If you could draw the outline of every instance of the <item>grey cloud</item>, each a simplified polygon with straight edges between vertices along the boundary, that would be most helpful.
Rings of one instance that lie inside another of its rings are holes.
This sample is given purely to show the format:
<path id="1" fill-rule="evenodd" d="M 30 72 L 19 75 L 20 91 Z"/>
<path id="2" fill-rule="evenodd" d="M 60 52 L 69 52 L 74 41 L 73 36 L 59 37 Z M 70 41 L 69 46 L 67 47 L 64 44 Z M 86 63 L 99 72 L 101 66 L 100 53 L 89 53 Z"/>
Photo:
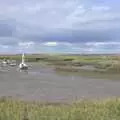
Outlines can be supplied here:
<path id="1" fill-rule="evenodd" d="M 116 40 L 120 38 L 119 32 L 120 28 L 120 17 L 119 13 L 120 9 L 117 8 L 113 10 L 112 5 L 106 2 L 99 2 L 102 1 L 96 2 L 96 0 L 91 1 L 89 0 L 19 0 L 21 1 L 13 0 L 0 0 L 0 18 L 3 20 L 0 20 L 0 44 L 9 45 L 16 45 L 18 42 L 23 41 L 33 41 L 37 43 L 40 43 L 44 41 L 67 41 L 72 43 L 77 42 L 77 43 L 81 42 L 94 41 L 109 41 Z"/>
<path id="2" fill-rule="evenodd" d="M 15 26 L 11 21 L 7 20 L 0 20 L 0 35 L 1 37 L 6 36 L 4 37 L 12 36 L 13 36 L 13 35 L 15 31 Z"/>
<path id="3" fill-rule="evenodd" d="M 21 40 L 13 37 L 7 36 L 9 37 L 0 37 L 0 45 L 2 45 L 13 46 L 17 45 L 17 43 Z"/>
<path id="4" fill-rule="evenodd" d="M 63 28 L 69 28 L 70 26 L 75 27 L 75 26 L 71 25 L 75 23 L 76 24 L 81 23 L 82 25 L 82 21 L 86 21 L 87 19 L 87 22 L 92 19 L 94 20 L 95 18 L 91 18 L 91 15 L 95 16 L 99 19 L 101 15 L 104 17 L 104 13 L 103 12 L 98 14 L 99 13 L 93 13 L 89 12 L 84 15 L 83 13 L 80 17 L 77 17 L 79 13 L 80 14 L 87 10 L 85 7 L 80 8 L 78 7 L 83 5 L 84 4 L 80 1 L 76 0 L 67 1 L 69 0 L 63 1 L 64 0 L 58 1 L 52 0 L 40 1 L 36 1 L 30 0 L 29 2 L 27 1 L 20 1 L 16 2 L 15 0 L 12 0 L 12 3 L 16 3 L 15 5 L 11 5 L 10 2 L 7 2 L 10 4 L 5 5 L 7 6 L 5 11 L 4 12 L 8 17 L 12 17 L 23 24 L 27 24 L 29 29 L 29 26 L 36 26 L 43 27 L 47 30 L 52 30 L 54 31 L 62 25 Z M 77 16 L 72 13 L 76 12 L 75 13 L 77 12 Z M 68 19 L 65 18 L 68 17 Z M 81 28 L 80 26 L 79 28 Z M 34 27 L 33 29 L 35 29 Z M 22 4 L 19 4 L 20 3 Z"/>

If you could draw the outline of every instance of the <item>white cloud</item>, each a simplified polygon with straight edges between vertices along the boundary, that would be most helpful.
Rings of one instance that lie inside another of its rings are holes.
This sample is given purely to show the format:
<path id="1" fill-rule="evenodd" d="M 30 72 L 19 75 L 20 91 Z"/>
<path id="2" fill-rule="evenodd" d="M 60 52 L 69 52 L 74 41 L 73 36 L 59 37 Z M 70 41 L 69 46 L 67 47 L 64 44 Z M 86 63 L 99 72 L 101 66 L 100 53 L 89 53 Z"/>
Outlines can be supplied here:
<path id="1" fill-rule="evenodd" d="M 1 49 L 0 53 L 8 52 L 10 53 L 14 53 L 19 52 L 17 53 L 21 52 L 20 53 L 24 51 L 26 53 L 79 53 L 77 54 L 81 53 L 85 53 L 87 54 L 94 53 L 113 53 L 111 52 L 115 53 L 119 53 L 120 51 L 120 44 L 119 40 L 118 42 L 89 42 L 77 43 L 61 42 L 54 42 L 56 41 L 50 42 L 44 42 L 40 43 L 34 42 L 30 41 L 32 42 L 18 42 L 18 44 L 14 46 L 8 45 L 2 45 L 1 43 L 0 47 Z"/>
<path id="2" fill-rule="evenodd" d="M 118 21 L 120 18 L 120 16 L 118 12 L 113 11 L 111 7 L 109 6 L 98 6 L 100 5 L 95 6 L 95 5 L 91 7 L 89 5 L 88 9 L 85 5 L 80 5 L 80 7 L 73 8 L 75 9 L 67 16 L 66 17 L 65 23 L 61 24 L 62 29 L 63 28 L 66 27 L 67 29 L 76 30 L 87 30 L 92 29 L 90 30 L 100 29 L 104 29 L 102 30 L 106 29 L 115 28 L 119 26 L 120 28 L 119 22 L 120 24 L 120 20 L 118 23 Z M 117 23 L 116 21 L 117 19 Z"/>
<path id="3" fill-rule="evenodd" d="M 52 41 L 54 42 L 45 42 L 41 44 L 43 45 L 52 47 L 55 46 L 72 46 L 72 43 L 66 42 L 56 42 Z"/>
<path id="4" fill-rule="evenodd" d="M 58 42 L 59 45 L 68 46 L 72 46 L 72 43 L 68 42 Z"/>
<path id="5" fill-rule="evenodd" d="M 18 45 L 19 47 L 24 48 L 28 48 L 34 45 L 35 43 L 32 41 L 28 41 L 30 42 L 19 42 Z"/>
<path id="6" fill-rule="evenodd" d="M 57 42 L 47 42 L 43 43 L 43 45 L 48 46 L 53 46 L 51 47 L 56 46 L 58 45 Z"/>
<path id="7" fill-rule="evenodd" d="M 102 31 L 111 29 L 116 28 L 120 29 L 120 18 L 119 9 L 115 11 L 110 4 L 102 5 L 98 3 L 97 5 L 96 2 L 91 2 L 92 4 L 87 0 L 83 3 L 82 0 L 61 0 L 57 1 L 53 0 L 35 0 L 37 1 L 31 0 L 22 0 L 18 1 L 14 0 L 4 0 L 7 2 L 1 1 L 0 8 L 0 19 L 9 21 L 5 24 L 11 24 L 12 19 L 13 20 L 15 28 L 15 32 L 11 38 L 0 38 L 0 44 L 3 45 L 8 45 L 9 43 L 9 46 L 4 46 L 3 49 L 9 49 L 11 45 L 19 43 L 17 47 L 35 50 L 38 51 L 42 48 L 47 47 L 57 49 L 57 47 L 66 47 L 66 49 L 80 52 L 81 51 L 85 51 L 86 48 L 90 50 L 87 51 L 92 51 L 94 52 L 92 47 L 94 46 L 96 50 L 98 50 L 97 46 L 108 46 L 112 45 L 116 46 L 120 45 L 118 42 L 112 42 L 114 43 L 109 42 L 98 42 L 88 43 L 82 44 L 84 43 L 78 43 L 83 39 L 81 38 L 83 37 L 77 38 L 74 34 L 74 30 L 76 30 L 78 36 L 81 31 L 83 31 L 84 36 L 88 36 L 87 35 L 86 31 L 93 31 L 92 36 L 95 36 L 96 42 L 97 40 L 96 33 L 96 29 L 100 30 L 100 32 Z M 55 34 L 55 39 L 49 40 L 49 38 L 54 36 Z M 25 38 L 27 35 L 30 39 L 30 41 L 27 37 L 27 41 Z M 74 44 L 67 42 L 64 41 L 72 41 L 73 43 Z M 41 40 L 45 35 L 46 39 Z M 36 37 L 31 38 L 32 35 Z M 57 36 L 59 40 L 57 42 Z M 64 38 L 61 40 L 62 36 Z M 93 39 L 91 38 L 90 38 L 91 41 Z M 87 39 L 88 42 L 90 40 L 88 39 Z M 49 41 L 50 42 L 45 42 L 45 41 Z M 112 36 L 116 36 L 116 34 Z M 19 38 L 23 38 L 22 40 Z M 73 40 L 69 40 L 69 38 L 71 39 Z M 34 40 L 38 42 L 34 42 L 34 41 Z M 42 40 L 42 44 L 40 43 Z M 10 46 L 10 42 L 12 43 Z M 108 38 L 110 38 L 109 35 Z M 40 36 L 41 38 L 38 37 Z M 25 41 L 23 42 L 20 41 Z M 102 41 L 102 37 L 101 40 Z"/>
<path id="8" fill-rule="evenodd" d="M 31 5 L 32 6 L 27 5 L 25 6 L 24 4 L 24 11 L 30 14 L 35 14 L 41 10 L 42 9 L 40 5 L 38 4 L 33 5 L 35 6 Z"/>
<path id="9" fill-rule="evenodd" d="M 9 18 L 17 20 L 16 21 L 16 31 L 20 32 L 20 35 L 28 34 L 39 33 L 43 34 L 49 32 L 56 32 L 56 31 L 60 32 L 64 32 L 63 29 L 75 30 L 100 29 L 111 28 L 120 26 L 112 21 L 113 19 L 113 21 L 118 18 L 120 18 L 119 12 L 117 13 L 113 11 L 110 11 L 113 9 L 108 5 L 96 5 L 93 1 L 92 5 L 86 5 L 87 2 L 81 2 L 81 0 L 68 0 L 62 1 L 64 0 L 57 1 L 53 0 L 37 1 L 29 0 L 31 1 L 25 1 L 17 2 L 13 0 L 15 4 L 11 4 L 5 3 L 0 5 L 0 18 L 5 18 L 5 19 Z M 112 22 L 107 22 L 107 21 L 111 21 Z M 21 25 L 21 30 L 20 28 Z M 40 29 L 42 28 L 43 30 Z"/>
<path id="10" fill-rule="evenodd" d="M 110 45 L 117 45 L 115 46 L 120 45 L 120 42 L 86 42 L 88 43 L 84 43 L 88 46 L 104 46 L 107 45 L 105 46 Z"/>
<path id="11" fill-rule="evenodd" d="M 112 9 L 108 6 L 93 6 L 91 9 L 94 11 L 104 11 L 102 12 L 106 11 L 110 11 L 108 10 Z"/>
<path id="12" fill-rule="evenodd" d="M 67 28 L 76 29 L 84 29 L 84 26 L 82 27 L 83 22 L 84 24 L 92 21 L 99 20 L 106 20 L 113 19 L 114 13 L 110 13 L 109 11 L 111 7 L 107 6 L 101 6 L 97 5 L 97 6 L 93 4 L 93 6 L 91 7 L 86 7 L 85 4 L 81 3 L 81 0 L 79 1 L 75 0 L 77 1 L 72 0 L 70 1 L 61 1 L 49 0 L 43 1 L 45 2 L 39 1 L 35 2 L 31 0 L 30 2 L 21 2 L 22 4 L 19 4 L 20 3 L 13 5 L 6 4 L 0 5 L 0 17 L 2 14 L 2 17 L 7 18 L 12 18 L 16 20 L 19 23 L 25 24 L 27 26 L 28 24 L 28 29 L 30 25 L 31 27 L 32 25 L 33 29 L 37 29 L 35 27 L 43 28 L 47 31 L 48 30 L 52 30 L 54 31 L 59 28 L 64 28 L 69 29 Z M 116 14 L 116 18 L 118 16 L 120 16 L 119 14 Z M 106 13 L 103 11 L 108 11 L 109 13 Z M 90 23 L 93 25 L 95 23 Z M 91 27 L 92 29 L 93 27 L 91 25 Z M 79 23 L 81 25 L 78 25 Z M 76 23 L 77 25 L 75 25 Z M 90 27 L 89 25 L 88 26 Z"/>

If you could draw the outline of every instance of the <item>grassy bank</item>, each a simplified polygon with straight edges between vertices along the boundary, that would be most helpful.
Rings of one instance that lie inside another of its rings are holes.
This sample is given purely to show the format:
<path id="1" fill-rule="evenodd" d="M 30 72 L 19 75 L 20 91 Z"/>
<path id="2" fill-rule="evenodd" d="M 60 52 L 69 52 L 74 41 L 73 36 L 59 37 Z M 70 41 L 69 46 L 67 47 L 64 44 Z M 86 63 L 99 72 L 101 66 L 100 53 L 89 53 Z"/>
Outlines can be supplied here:
<path id="1" fill-rule="evenodd" d="M 120 99 L 102 100 L 98 101 L 92 100 L 94 101 L 87 100 L 81 101 L 71 104 L 58 104 L 38 103 L 30 103 L 19 101 L 12 100 L 8 99 L 1 99 L 0 102 L 0 120 L 120 120 Z"/>

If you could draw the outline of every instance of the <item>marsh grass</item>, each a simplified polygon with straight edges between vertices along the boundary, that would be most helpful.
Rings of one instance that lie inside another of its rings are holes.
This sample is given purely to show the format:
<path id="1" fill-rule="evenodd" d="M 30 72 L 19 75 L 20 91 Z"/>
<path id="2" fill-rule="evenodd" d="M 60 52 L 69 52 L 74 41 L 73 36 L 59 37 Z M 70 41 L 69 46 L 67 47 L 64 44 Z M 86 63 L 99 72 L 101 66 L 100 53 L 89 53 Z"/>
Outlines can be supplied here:
<path id="1" fill-rule="evenodd" d="M 85 55 L 87 56 L 81 55 L 70 55 L 72 56 L 68 55 L 49 55 L 45 54 L 31 55 L 27 54 L 25 57 L 25 61 L 28 62 L 39 62 L 41 64 L 47 63 L 47 65 L 51 65 L 56 67 L 58 71 L 59 70 L 62 70 L 71 71 L 71 65 L 72 67 L 72 71 L 78 71 L 80 70 L 74 67 L 79 67 L 83 66 L 90 65 L 97 69 L 96 71 L 105 72 L 106 72 L 106 71 L 111 73 L 112 72 L 118 72 L 119 74 L 120 70 L 120 56 L 110 56 L 96 55 L 90 56 L 92 55 Z M 5 56 L 0 56 L 0 59 L 5 59 L 3 58 L 16 60 L 18 61 L 21 61 L 21 55 L 3 55 Z"/>
<path id="2" fill-rule="evenodd" d="M 69 104 L 57 103 L 49 103 L 31 102 L 26 102 L 9 99 L 1 99 L 0 102 L 0 120 L 120 120 L 120 99 L 116 99 L 98 100 L 83 100 Z"/>

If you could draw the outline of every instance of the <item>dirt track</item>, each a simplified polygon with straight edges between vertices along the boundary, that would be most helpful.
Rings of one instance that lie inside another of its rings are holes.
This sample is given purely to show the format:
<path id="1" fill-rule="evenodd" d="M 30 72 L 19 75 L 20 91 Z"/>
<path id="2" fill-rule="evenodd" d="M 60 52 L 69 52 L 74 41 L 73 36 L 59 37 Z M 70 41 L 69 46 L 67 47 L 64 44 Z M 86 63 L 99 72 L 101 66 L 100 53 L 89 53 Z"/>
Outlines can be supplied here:
<path id="1" fill-rule="evenodd" d="M 12 68 L 13 67 L 4 68 L 4 70 L 2 69 L 0 69 L 0 96 L 11 96 L 16 97 L 20 99 L 27 100 L 31 100 L 50 101 L 62 101 L 73 100 L 77 97 L 78 99 L 83 97 L 88 98 L 100 98 L 113 97 L 120 96 L 120 82 L 119 80 L 115 81 L 113 80 L 93 79 L 86 78 L 84 77 L 68 75 L 70 76 L 64 76 L 57 74 L 52 70 L 49 68 L 40 67 L 38 64 L 32 64 L 32 69 L 27 72 L 29 73 L 20 72 L 16 71 L 16 67 Z"/>

